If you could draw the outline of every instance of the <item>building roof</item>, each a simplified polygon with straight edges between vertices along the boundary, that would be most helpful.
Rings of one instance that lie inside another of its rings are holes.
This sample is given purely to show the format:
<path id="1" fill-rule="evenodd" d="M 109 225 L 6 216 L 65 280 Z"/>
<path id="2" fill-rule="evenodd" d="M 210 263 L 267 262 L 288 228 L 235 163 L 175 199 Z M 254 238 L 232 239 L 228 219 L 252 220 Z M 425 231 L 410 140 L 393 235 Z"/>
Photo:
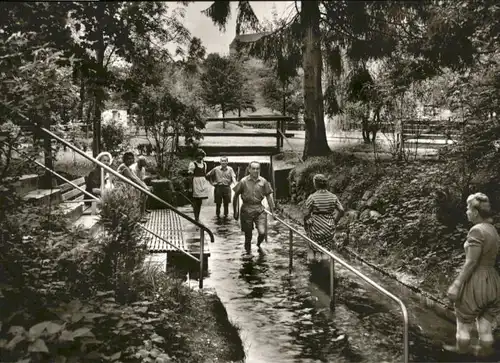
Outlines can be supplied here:
<path id="1" fill-rule="evenodd" d="M 249 43 L 254 42 L 269 34 L 268 32 L 259 32 L 261 33 L 243 34 L 237 35 L 230 44 L 230 48 L 235 48 L 238 42 L 243 43 Z"/>

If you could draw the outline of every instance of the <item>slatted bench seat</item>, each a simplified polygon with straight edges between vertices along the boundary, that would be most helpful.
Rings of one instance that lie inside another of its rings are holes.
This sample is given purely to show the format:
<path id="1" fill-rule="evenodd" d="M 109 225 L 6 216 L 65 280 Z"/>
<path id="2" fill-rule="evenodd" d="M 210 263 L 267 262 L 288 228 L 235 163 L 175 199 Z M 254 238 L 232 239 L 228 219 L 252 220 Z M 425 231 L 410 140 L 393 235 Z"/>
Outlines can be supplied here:
<path id="1" fill-rule="evenodd" d="M 80 190 L 68 183 L 63 183 L 58 187 L 61 191 L 61 197 L 62 201 L 59 206 L 59 211 L 60 211 L 73 222 L 73 226 L 77 228 L 82 228 L 89 231 L 91 235 L 95 236 L 100 232 L 99 217 L 96 213 L 97 205 L 96 201 L 92 201 L 92 206 L 86 206 L 85 201 L 91 201 L 90 197 L 86 195 Z M 86 189 L 85 179 L 83 176 L 71 181 L 84 190 Z"/>
<path id="2" fill-rule="evenodd" d="M 60 207 L 65 213 L 63 214 L 72 216 L 73 218 L 70 219 L 78 219 L 80 215 L 87 214 L 95 214 L 95 209 L 96 203 L 94 202 L 92 203 L 93 207 L 87 207 L 84 202 L 87 201 L 92 200 L 80 190 L 76 188 L 72 185 L 68 183 L 64 183 L 59 186 L 59 188 L 61 191 L 61 195 L 62 201 Z M 76 185 L 85 190 L 86 186 L 84 176 L 71 181 Z"/>
<path id="3" fill-rule="evenodd" d="M 74 186 L 68 183 L 64 183 L 58 187 L 61 189 L 62 197 L 63 202 L 78 201 L 83 201 L 85 198 L 85 194 L 78 189 L 74 188 Z M 79 178 L 71 181 L 78 186 L 84 189 L 86 188 L 84 176 Z"/>

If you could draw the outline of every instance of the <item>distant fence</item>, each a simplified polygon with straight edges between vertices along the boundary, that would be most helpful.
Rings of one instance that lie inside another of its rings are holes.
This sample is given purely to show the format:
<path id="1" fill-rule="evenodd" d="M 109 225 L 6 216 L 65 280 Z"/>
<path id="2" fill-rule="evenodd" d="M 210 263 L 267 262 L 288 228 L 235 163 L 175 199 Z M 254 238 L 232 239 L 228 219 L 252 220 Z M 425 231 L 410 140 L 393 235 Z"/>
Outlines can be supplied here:
<path id="1" fill-rule="evenodd" d="M 459 138 L 462 133 L 464 123 L 450 119 L 442 120 L 422 119 L 424 120 L 407 120 L 402 122 L 401 132 L 403 142 L 414 144 L 424 145 L 427 147 L 439 147 L 455 143 Z"/>

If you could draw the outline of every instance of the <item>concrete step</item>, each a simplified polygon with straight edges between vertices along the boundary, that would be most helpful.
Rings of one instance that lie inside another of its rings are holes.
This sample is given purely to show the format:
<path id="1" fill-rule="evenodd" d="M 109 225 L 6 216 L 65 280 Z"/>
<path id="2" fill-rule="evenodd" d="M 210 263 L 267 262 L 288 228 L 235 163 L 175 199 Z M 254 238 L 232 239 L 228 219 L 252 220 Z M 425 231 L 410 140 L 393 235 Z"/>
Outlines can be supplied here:
<path id="1" fill-rule="evenodd" d="M 38 187 L 38 180 L 39 176 L 36 174 L 28 174 L 20 177 L 18 181 L 15 182 L 15 189 L 17 194 L 20 195 L 24 195 L 28 193 L 37 189 Z"/>
<path id="2" fill-rule="evenodd" d="M 20 176 L 19 178 L 6 178 L 6 182 L 13 182 L 13 184 L 15 191 L 18 195 L 23 196 L 32 191 L 38 189 L 38 180 L 39 176 L 36 174 L 28 174 Z"/>
<path id="3" fill-rule="evenodd" d="M 50 204 L 56 206 L 62 201 L 60 189 L 36 189 L 29 192 L 23 196 L 23 200 L 33 203 L 37 205 L 48 205 Z"/>
<path id="4" fill-rule="evenodd" d="M 69 219 L 70 222 L 72 223 L 76 221 L 83 215 L 84 209 L 84 204 L 83 202 L 75 203 L 64 202 L 60 204 L 59 204 L 57 209 L 55 212 L 56 214 L 60 214 Z"/>
<path id="5" fill-rule="evenodd" d="M 96 236 L 101 232 L 102 232 L 102 227 L 99 223 L 99 219 L 100 219 L 99 215 L 81 215 L 73 224 L 74 228 L 78 228 L 83 229 L 89 231 L 90 234 L 95 237 Z"/>

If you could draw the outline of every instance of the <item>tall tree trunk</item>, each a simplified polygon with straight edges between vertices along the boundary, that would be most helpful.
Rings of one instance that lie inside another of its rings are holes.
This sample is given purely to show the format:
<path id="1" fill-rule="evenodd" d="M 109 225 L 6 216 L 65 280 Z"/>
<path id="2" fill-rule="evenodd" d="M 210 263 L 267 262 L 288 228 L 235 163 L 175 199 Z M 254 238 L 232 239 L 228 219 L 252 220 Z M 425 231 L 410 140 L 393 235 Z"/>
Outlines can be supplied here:
<path id="1" fill-rule="evenodd" d="M 85 81 L 83 75 L 82 66 L 80 66 L 79 74 L 80 82 L 80 89 L 78 115 L 79 122 L 83 123 L 84 121 L 84 113 L 85 93 Z"/>
<path id="2" fill-rule="evenodd" d="M 282 86 L 283 93 L 282 102 L 282 112 L 283 116 L 286 116 L 286 100 L 287 86 L 285 82 Z"/>
<path id="3" fill-rule="evenodd" d="M 226 119 L 225 118 L 225 111 L 223 107 L 221 110 L 223 119 Z M 225 121 L 223 120 L 222 127 L 223 125 L 223 129 L 225 129 Z"/>
<path id="4" fill-rule="evenodd" d="M 89 137 L 88 131 L 90 126 L 93 121 L 92 119 L 92 115 L 94 104 L 94 100 L 90 99 L 88 105 L 85 121 L 86 130 L 86 134 L 85 136 L 87 140 Z"/>
<path id="5" fill-rule="evenodd" d="M 93 154 L 95 158 L 101 151 L 101 119 L 104 101 L 104 84 L 105 80 L 104 63 L 105 47 L 104 40 L 103 25 L 101 21 L 104 18 L 105 4 L 98 4 L 97 7 L 100 15 L 97 20 L 97 44 L 96 55 L 97 61 L 96 84 L 94 96 L 95 98 L 93 128 Z"/>
<path id="6" fill-rule="evenodd" d="M 305 142 L 303 154 L 304 159 L 311 156 L 319 156 L 328 155 L 330 151 L 327 141 L 324 120 L 324 112 L 322 86 L 322 63 L 320 27 L 320 18 L 319 1 L 311 1 L 301 0 L 301 23 L 304 30 L 303 49 L 304 91 L 304 120 L 306 127 L 305 138 Z"/>

